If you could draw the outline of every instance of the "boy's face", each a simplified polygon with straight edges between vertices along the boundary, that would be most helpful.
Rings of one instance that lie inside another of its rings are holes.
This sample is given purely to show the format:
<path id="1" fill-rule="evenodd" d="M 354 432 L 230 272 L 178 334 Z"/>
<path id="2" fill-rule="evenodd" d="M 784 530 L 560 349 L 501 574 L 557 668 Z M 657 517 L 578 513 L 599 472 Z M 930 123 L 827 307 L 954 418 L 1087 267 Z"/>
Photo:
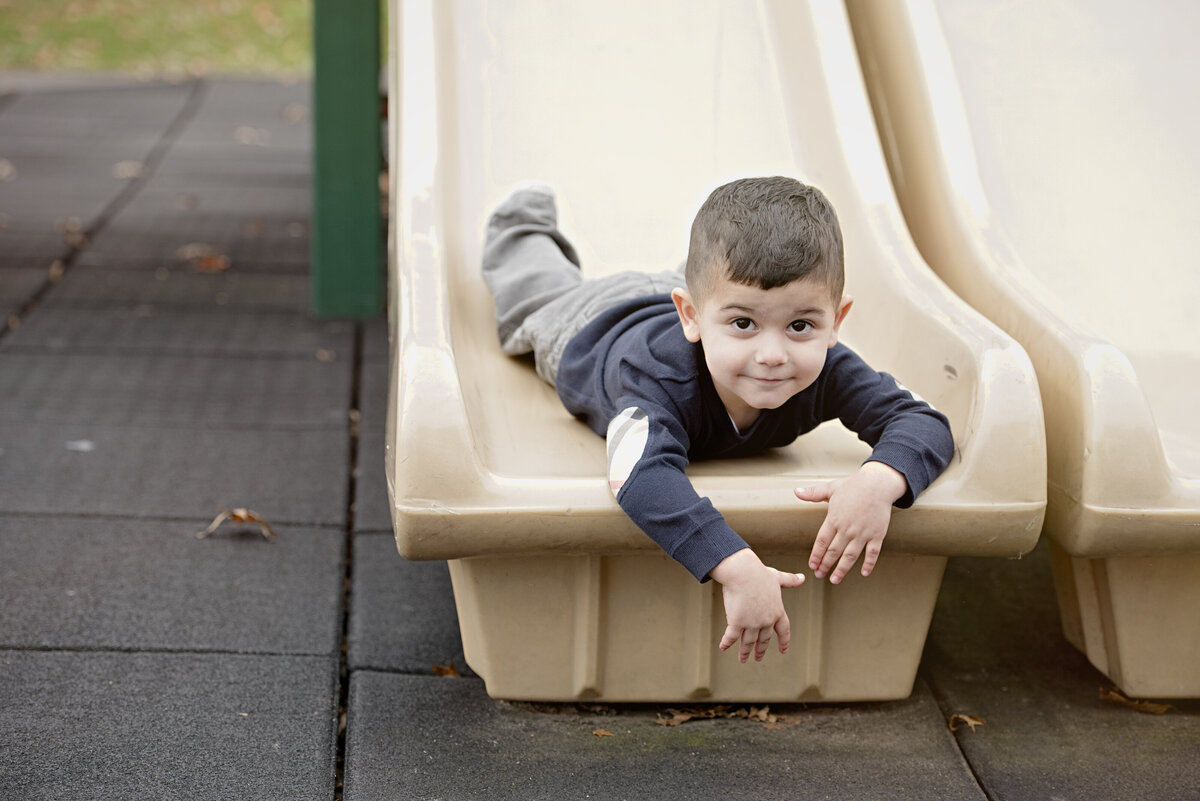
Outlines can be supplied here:
<path id="1" fill-rule="evenodd" d="M 835 302 L 826 283 L 818 279 L 806 279 L 768 290 L 737 284 L 722 275 L 696 302 L 687 290 L 677 289 L 672 294 L 687 340 L 702 343 L 705 360 L 723 405 L 739 429 L 744 430 L 757 418 L 761 410 L 778 408 L 794 395 L 811 385 L 822 371 L 828 350 L 837 342 L 839 329 L 853 300 L 846 296 Z"/>

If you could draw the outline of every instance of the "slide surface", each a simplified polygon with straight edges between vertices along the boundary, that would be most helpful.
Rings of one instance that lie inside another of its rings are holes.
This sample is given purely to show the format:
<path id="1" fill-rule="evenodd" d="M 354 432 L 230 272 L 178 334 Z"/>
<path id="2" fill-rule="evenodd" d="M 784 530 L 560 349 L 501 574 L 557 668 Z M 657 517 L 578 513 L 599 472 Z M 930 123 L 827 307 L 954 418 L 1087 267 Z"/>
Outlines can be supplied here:
<path id="1" fill-rule="evenodd" d="M 923 253 L 949 285 L 1023 343 L 1038 369 L 1047 420 L 1050 488 L 1047 532 L 1077 556 L 1200 550 L 1200 419 L 1193 400 L 1200 387 L 1200 328 L 1194 322 L 1200 291 L 1200 207 L 1196 187 L 1200 181 L 1200 55 L 1187 38 L 1200 22 L 1200 6 L 1188 3 L 1125 4 L 1079 0 L 1027 3 L 922 0 L 904 4 L 850 0 L 851 17 L 908 222 Z"/>
<path id="2" fill-rule="evenodd" d="M 736 176 L 790 174 L 823 188 L 838 210 L 846 241 L 847 291 L 857 299 L 843 338 L 877 368 L 888 371 L 950 416 L 960 454 L 912 510 L 895 514 L 886 548 L 899 553 L 1017 556 L 1036 542 L 1044 506 L 1042 420 L 1028 358 L 1017 345 L 945 289 L 916 255 L 896 207 L 841 4 L 829 2 L 494 3 L 397 2 L 391 31 L 399 58 L 392 73 L 392 389 L 388 441 L 388 476 L 400 553 L 417 559 L 562 550 L 650 551 L 654 546 L 621 514 L 606 485 L 603 442 L 567 414 L 526 362 L 501 355 L 494 330 L 491 299 L 478 273 L 485 216 L 515 182 L 534 177 L 556 186 L 561 225 L 580 252 L 586 276 L 627 269 L 669 270 L 683 261 L 691 217 L 711 188 Z M 835 423 L 758 459 L 694 464 L 690 472 L 696 485 L 752 543 L 769 549 L 808 552 L 824 511 L 797 503 L 792 487 L 851 473 L 868 449 Z"/>
<path id="3" fill-rule="evenodd" d="M 1065 636 L 1131 696 L 1200 697 L 1200 421 L 1194 399 L 1200 386 L 1200 329 L 1194 322 L 1200 292 L 1200 203 L 1195 189 L 1200 179 L 1200 56 L 1190 38 L 1200 22 L 1200 5 L 1178 2 L 1129 4 L 1072 0 L 961 3 L 950 0 L 848 0 L 855 37 L 905 217 L 925 258 L 950 286 L 1022 343 L 1036 367 L 1046 420 L 1048 492 L 1045 526 Z"/>

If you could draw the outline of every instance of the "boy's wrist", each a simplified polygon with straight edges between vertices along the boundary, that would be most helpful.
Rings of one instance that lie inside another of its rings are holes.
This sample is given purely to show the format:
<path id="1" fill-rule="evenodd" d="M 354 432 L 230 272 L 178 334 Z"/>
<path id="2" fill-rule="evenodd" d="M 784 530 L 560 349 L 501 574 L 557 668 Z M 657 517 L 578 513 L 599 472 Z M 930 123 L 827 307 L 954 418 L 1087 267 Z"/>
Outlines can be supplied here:
<path id="1" fill-rule="evenodd" d="M 708 572 L 709 577 L 723 585 L 731 583 L 736 583 L 739 577 L 745 575 L 749 572 L 762 567 L 762 563 L 750 547 L 741 549 L 726 557 Z"/>
<path id="2" fill-rule="evenodd" d="M 879 461 L 867 461 L 860 466 L 859 474 L 871 481 L 874 486 L 878 487 L 880 493 L 892 504 L 908 492 L 908 483 L 904 474 L 887 464 Z"/>

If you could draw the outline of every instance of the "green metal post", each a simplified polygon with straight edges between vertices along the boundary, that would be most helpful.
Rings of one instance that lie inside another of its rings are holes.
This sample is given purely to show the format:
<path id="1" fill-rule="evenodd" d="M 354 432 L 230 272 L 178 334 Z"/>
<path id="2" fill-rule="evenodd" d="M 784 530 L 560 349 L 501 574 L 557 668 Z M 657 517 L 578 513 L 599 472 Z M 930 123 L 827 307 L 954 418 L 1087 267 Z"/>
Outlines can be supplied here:
<path id="1" fill-rule="evenodd" d="M 314 125 L 313 220 L 311 255 L 311 303 L 317 316 L 368 317 L 381 313 L 385 296 L 384 229 L 380 206 L 379 176 L 382 169 L 379 83 L 380 65 L 380 0 L 314 0 L 313 19 L 314 75 L 313 85 Z"/>

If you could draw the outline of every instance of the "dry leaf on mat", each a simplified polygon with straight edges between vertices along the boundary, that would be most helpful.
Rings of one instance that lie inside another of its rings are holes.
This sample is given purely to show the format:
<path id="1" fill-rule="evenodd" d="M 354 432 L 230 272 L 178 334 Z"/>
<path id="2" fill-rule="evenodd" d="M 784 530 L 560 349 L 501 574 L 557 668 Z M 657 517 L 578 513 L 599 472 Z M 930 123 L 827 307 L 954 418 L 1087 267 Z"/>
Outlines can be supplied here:
<path id="1" fill-rule="evenodd" d="M 433 665 L 431 668 L 434 675 L 441 677 L 458 677 L 462 676 L 452 662 L 446 665 Z"/>
<path id="2" fill-rule="evenodd" d="M 760 708 L 750 707 L 746 714 L 747 719 L 764 723 L 777 722 L 778 716 L 771 714 L 769 706 L 765 706 Z"/>
<path id="3" fill-rule="evenodd" d="M 732 707 L 728 705 L 719 705 L 679 709 L 669 708 L 664 711 L 671 716 L 666 718 L 661 712 L 657 714 L 656 724 L 670 727 L 677 726 L 695 719 L 712 719 L 716 718 L 735 719 L 739 718 L 764 724 L 765 728 L 776 730 L 796 725 L 800 721 L 787 715 L 771 713 L 769 706 L 757 707 Z"/>
<path id="4" fill-rule="evenodd" d="M 1162 715 L 1174 708 L 1170 705 L 1142 700 L 1133 700 L 1116 688 L 1101 687 L 1100 692 L 1101 700 L 1119 704 L 1146 714 Z"/>
<path id="5" fill-rule="evenodd" d="M 592 732 L 594 736 L 601 737 L 611 737 L 616 736 L 609 731 L 602 729 L 597 729 Z"/>
<path id="6" fill-rule="evenodd" d="M 113 166 L 111 173 L 113 177 L 122 180 L 132 180 L 142 177 L 145 172 L 145 166 L 139 161 L 128 160 L 119 162 Z"/>
<path id="7" fill-rule="evenodd" d="M 664 711 L 671 717 L 664 717 L 662 713 L 657 713 L 655 722 L 659 725 L 671 727 L 680 725 L 694 719 L 709 719 L 724 716 L 728 710 L 728 706 L 717 706 L 713 707 L 699 707 L 683 709 L 668 708 Z"/>
<path id="8" fill-rule="evenodd" d="M 182 246 L 177 249 L 175 255 L 178 260 L 189 264 L 196 272 L 205 273 L 219 273 L 228 270 L 231 265 L 231 258 L 212 246 L 204 243 L 194 242 Z"/>
<path id="9" fill-rule="evenodd" d="M 969 727 L 972 732 L 979 726 L 983 726 L 987 723 L 982 719 L 975 716 L 963 714 L 953 714 L 948 723 L 950 731 L 954 732 L 964 725 Z"/>
<path id="10" fill-rule="evenodd" d="M 688 713 L 670 709 L 666 712 L 672 716 L 669 718 L 665 718 L 662 713 L 656 713 L 656 724 L 671 727 L 680 725 L 692 719 L 692 715 Z"/>
<path id="11" fill-rule="evenodd" d="M 241 125 L 236 128 L 233 135 L 235 140 L 241 144 L 259 146 L 266 146 L 270 144 L 271 138 L 270 133 L 268 130 L 245 125 Z"/>
<path id="12" fill-rule="evenodd" d="M 273 541 L 274 532 L 266 520 L 251 510 L 244 508 L 224 509 L 219 513 L 205 530 L 197 533 L 197 538 L 206 538 L 215 531 L 227 519 L 237 523 L 254 523 L 258 524 L 263 537 L 269 541 Z"/>
<path id="13" fill-rule="evenodd" d="M 762 727 L 769 730 L 779 730 L 786 729 L 799 724 L 801 720 L 784 715 L 779 715 L 777 720 L 765 722 Z"/>
<path id="14" fill-rule="evenodd" d="M 231 260 L 229 256 L 222 254 L 214 254 L 216 255 L 204 256 L 191 261 L 191 265 L 196 272 L 203 273 L 218 273 L 223 272 L 229 269 L 231 265 Z"/>

